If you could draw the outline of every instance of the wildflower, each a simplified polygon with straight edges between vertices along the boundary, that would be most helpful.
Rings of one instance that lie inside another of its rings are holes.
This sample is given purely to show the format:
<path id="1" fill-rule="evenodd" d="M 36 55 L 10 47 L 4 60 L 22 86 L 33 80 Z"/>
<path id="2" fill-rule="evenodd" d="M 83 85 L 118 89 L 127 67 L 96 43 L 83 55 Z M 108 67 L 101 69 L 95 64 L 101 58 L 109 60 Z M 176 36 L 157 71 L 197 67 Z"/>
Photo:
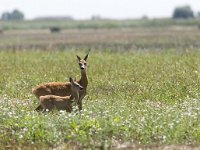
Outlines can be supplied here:
<path id="1" fill-rule="evenodd" d="M 19 138 L 23 138 L 23 135 L 19 135 Z"/>
<path id="2" fill-rule="evenodd" d="M 164 135 L 162 137 L 164 143 L 166 140 L 166 136 Z"/>

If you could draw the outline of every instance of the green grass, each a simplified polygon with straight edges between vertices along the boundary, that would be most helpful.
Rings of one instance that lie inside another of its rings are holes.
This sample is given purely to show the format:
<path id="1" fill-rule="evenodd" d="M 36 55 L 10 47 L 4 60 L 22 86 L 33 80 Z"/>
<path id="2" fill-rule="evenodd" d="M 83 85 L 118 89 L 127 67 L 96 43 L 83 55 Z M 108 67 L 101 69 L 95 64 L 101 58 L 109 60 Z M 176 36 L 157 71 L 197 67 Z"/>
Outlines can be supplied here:
<path id="1" fill-rule="evenodd" d="M 109 29 L 114 28 L 118 29 L 123 28 L 151 27 L 156 28 L 154 27 L 159 27 L 180 26 L 197 26 L 200 24 L 200 20 L 198 19 L 137 19 L 117 20 L 108 20 L 104 19 L 106 20 L 76 20 L 72 21 L 62 20 L 39 20 L 19 21 L 0 21 L 0 27 L 7 30 L 11 30 L 15 29 L 19 30 L 38 29 L 48 29 L 53 26 L 57 26 L 63 29 Z"/>
<path id="2" fill-rule="evenodd" d="M 33 111 L 39 101 L 32 95 L 31 90 L 35 86 L 44 82 L 59 81 L 68 81 L 69 76 L 80 78 L 80 73 L 76 58 L 76 54 L 83 56 L 86 54 L 81 51 L 54 51 L 50 52 L 40 51 L 22 51 L 16 52 L 0 51 L 0 68 L 1 68 L 0 81 L 0 147 L 7 147 L 46 148 L 59 146 L 65 143 L 64 148 L 69 148 L 73 146 L 91 148 L 116 147 L 118 144 L 127 142 L 138 145 L 155 144 L 200 144 L 200 58 L 200 53 L 196 50 L 178 53 L 172 50 L 154 53 L 148 52 L 126 52 L 120 53 L 104 52 L 98 52 L 92 51 L 88 59 L 88 66 L 87 70 L 89 82 L 88 91 L 88 95 L 84 98 L 83 110 L 81 114 L 59 112 L 55 112 L 47 114 L 41 114 Z"/>

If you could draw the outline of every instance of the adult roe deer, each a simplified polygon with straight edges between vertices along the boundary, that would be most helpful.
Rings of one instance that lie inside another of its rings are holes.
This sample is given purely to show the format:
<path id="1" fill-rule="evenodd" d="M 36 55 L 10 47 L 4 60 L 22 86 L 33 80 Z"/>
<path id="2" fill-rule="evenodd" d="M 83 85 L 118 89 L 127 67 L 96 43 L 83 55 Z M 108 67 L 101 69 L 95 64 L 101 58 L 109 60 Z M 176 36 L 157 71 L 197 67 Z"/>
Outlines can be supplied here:
<path id="1" fill-rule="evenodd" d="M 50 95 L 40 96 L 39 101 L 40 99 L 40 104 L 43 110 L 43 112 L 47 111 L 47 108 L 50 112 L 53 108 L 56 108 L 58 110 L 66 110 L 67 112 L 71 112 L 72 110 L 72 105 L 75 101 L 76 104 L 79 104 L 79 98 L 80 100 L 79 93 L 82 89 L 83 91 L 83 87 L 70 77 L 69 79 L 71 87 L 71 95 L 69 96 L 62 96 Z"/>
<path id="2" fill-rule="evenodd" d="M 37 86 L 32 90 L 33 94 L 39 99 L 40 96 L 50 95 L 65 96 L 70 96 L 72 92 L 71 91 L 71 86 L 70 82 L 48 82 L 50 83 L 45 83 Z M 81 72 L 81 76 L 80 80 L 77 81 L 84 89 L 79 92 L 80 99 L 79 103 L 81 103 L 77 106 L 79 106 L 79 110 L 82 110 L 82 99 L 85 97 L 87 89 L 88 81 L 86 73 L 87 60 L 89 53 L 89 51 L 86 56 L 82 60 L 77 54 L 77 57 L 79 65 Z M 37 111 L 42 110 L 42 108 L 40 104 L 35 110 Z"/>

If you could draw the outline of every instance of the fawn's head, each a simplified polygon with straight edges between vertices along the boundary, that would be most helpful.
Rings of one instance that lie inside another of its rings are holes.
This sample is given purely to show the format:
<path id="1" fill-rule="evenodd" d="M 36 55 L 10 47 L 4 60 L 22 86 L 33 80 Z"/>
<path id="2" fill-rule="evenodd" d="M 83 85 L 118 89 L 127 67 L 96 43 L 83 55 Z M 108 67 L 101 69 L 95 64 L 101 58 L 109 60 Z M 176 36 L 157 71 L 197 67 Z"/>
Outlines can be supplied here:
<path id="1" fill-rule="evenodd" d="M 80 69 L 83 70 L 85 70 L 87 65 L 87 61 L 86 63 L 89 53 L 88 51 L 88 54 L 83 58 L 85 59 L 81 59 L 77 54 L 77 57 Z"/>
<path id="2" fill-rule="evenodd" d="M 74 97 L 77 99 L 79 99 L 79 91 L 83 90 L 83 86 L 82 86 L 70 77 L 69 80 L 71 85 L 71 89 Z"/>

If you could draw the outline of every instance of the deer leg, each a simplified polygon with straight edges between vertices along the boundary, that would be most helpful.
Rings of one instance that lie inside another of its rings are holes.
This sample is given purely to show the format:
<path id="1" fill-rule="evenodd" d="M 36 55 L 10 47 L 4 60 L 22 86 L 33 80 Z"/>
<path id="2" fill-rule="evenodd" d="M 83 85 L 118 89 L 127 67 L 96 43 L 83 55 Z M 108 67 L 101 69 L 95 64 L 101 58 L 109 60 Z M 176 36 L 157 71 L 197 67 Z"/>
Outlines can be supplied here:
<path id="1" fill-rule="evenodd" d="M 46 109 L 44 109 L 43 108 L 42 113 L 45 113 L 46 111 Z"/>
<path id="2" fill-rule="evenodd" d="M 82 109 L 82 102 L 81 100 L 78 104 L 79 111 L 83 110 Z"/>
<path id="3" fill-rule="evenodd" d="M 38 112 L 43 110 L 42 106 L 40 105 L 34 110 L 38 111 Z"/>

